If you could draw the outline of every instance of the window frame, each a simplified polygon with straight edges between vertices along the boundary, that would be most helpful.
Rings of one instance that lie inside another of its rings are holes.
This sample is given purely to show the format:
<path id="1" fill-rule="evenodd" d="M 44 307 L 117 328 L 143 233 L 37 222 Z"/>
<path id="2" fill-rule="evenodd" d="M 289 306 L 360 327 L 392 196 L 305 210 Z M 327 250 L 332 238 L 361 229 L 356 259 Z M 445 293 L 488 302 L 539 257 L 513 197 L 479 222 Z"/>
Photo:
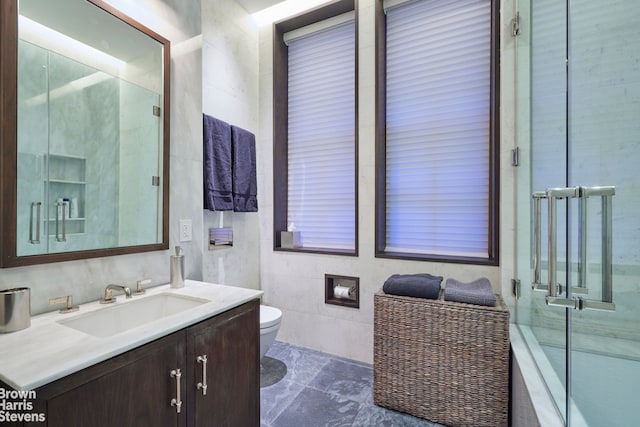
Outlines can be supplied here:
<path id="1" fill-rule="evenodd" d="M 358 136 L 359 132 L 358 121 L 358 23 L 357 0 L 339 0 L 313 9 L 304 13 L 273 24 L 273 205 L 273 251 L 313 253 L 336 255 L 358 256 L 359 245 L 358 178 Z M 282 39 L 285 33 L 351 11 L 355 11 L 355 91 L 354 144 L 354 181 L 355 189 L 354 212 L 354 250 L 316 248 L 282 248 L 280 231 L 287 231 L 288 203 L 288 48 Z"/>
<path id="2" fill-rule="evenodd" d="M 486 265 L 499 266 L 499 246 L 500 232 L 499 228 L 500 174 L 500 140 L 499 136 L 500 90 L 500 74 L 499 65 L 500 45 L 499 0 L 491 0 L 491 60 L 489 131 L 488 148 L 489 152 L 488 209 L 488 252 L 486 258 L 431 254 L 422 254 L 386 251 L 386 93 L 386 15 L 383 8 L 383 0 L 376 0 L 375 5 L 375 31 L 376 71 L 375 120 L 376 124 L 375 139 L 375 257 L 409 260 Z"/>

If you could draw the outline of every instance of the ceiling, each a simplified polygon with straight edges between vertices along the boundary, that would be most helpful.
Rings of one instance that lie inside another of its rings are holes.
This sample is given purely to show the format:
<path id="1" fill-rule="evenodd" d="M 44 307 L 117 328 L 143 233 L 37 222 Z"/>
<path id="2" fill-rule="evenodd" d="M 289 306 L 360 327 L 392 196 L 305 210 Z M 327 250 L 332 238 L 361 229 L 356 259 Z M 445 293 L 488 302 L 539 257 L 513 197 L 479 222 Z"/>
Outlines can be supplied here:
<path id="1" fill-rule="evenodd" d="M 274 5 L 284 0 L 236 0 L 241 6 L 247 10 L 247 12 L 251 14 L 258 11 Z"/>
<path id="2" fill-rule="evenodd" d="M 130 61 L 160 49 L 160 44 L 133 27 L 92 4 L 88 2 L 79 0 L 50 0 L 46 1 L 38 0 L 20 0 L 19 13 L 24 16 L 49 28 L 115 57 L 126 62 Z"/>
<path id="3" fill-rule="evenodd" d="M 97 9 L 90 3 L 80 0 L 57 0 L 53 1 L 33 0 L 20 0 L 20 14 L 29 17 L 33 20 L 112 55 L 125 61 L 138 56 L 158 45 L 151 38 L 145 37 L 140 38 L 138 31 L 112 17 L 107 13 Z M 284 1 L 285 0 L 235 0 L 250 14 L 257 12 Z M 292 2 L 303 3 L 308 0 L 288 0 Z"/>

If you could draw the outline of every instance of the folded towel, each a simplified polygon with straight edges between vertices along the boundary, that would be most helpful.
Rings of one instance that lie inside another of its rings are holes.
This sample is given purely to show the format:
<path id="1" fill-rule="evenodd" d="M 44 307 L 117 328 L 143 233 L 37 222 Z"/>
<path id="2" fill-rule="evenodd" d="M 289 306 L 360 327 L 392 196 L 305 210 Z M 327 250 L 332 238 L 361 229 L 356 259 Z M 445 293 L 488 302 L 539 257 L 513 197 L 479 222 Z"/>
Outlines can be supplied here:
<path id="1" fill-rule="evenodd" d="M 486 278 L 481 278 L 469 283 L 461 282 L 450 278 L 446 281 L 444 293 L 444 299 L 448 301 L 453 301 L 474 304 L 489 306 L 496 306 L 496 297 L 493 291 L 490 281 Z"/>
<path id="2" fill-rule="evenodd" d="M 439 276 L 435 276 L 425 273 L 420 274 L 395 274 L 389 277 L 385 282 L 383 286 L 383 291 L 388 294 L 433 299 L 437 299 L 439 296 L 440 287 L 443 277 Z"/>
<path id="3" fill-rule="evenodd" d="M 233 158 L 233 210 L 237 212 L 258 212 L 257 196 L 256 157 L 255 137 L 253 133 L 235 126 L 231 126 L 231 135 Z"/>
<path id="4" fill-rule="evenodd" d="M 203 150 L 204 208 L 213 211 L 233 211 L 232 178 L 232 153 L 230 124 L 207 115 L 203 113 Z"/>

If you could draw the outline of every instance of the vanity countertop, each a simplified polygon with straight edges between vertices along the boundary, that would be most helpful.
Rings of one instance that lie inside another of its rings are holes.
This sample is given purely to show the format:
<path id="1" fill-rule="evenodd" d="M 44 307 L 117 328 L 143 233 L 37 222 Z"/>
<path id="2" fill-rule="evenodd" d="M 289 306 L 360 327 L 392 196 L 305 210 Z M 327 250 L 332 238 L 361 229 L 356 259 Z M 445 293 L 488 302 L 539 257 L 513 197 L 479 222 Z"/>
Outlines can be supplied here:
<path id="1" fill-rule="evenodd" d="M 18 390 L 31 390 L 147 343 L 260 297 L 261 291 L 189 280 L 185 280 L 185 288 L 172 289 L 167 285 L 148 288 L 145 295 L 126 299 L 123 294 L 118 294 L 116 303 L 108 306 L 100 305 L 98 301 L 82 304 L 79 311 L 68 314 L 60 314 L 57 310 L 32 317 L 30 327 L 20 331 L 0 335 L 0 380 Z M 161 293 L 173 293 L 206 299 L 210 301 L 191 309 L 138 326 L 134 325 L 127 331 L 108 337 L 98 338 L 63 325 L 57 321 L 71 319 L 89 312 L 132 302 L 141 298 Z"/>

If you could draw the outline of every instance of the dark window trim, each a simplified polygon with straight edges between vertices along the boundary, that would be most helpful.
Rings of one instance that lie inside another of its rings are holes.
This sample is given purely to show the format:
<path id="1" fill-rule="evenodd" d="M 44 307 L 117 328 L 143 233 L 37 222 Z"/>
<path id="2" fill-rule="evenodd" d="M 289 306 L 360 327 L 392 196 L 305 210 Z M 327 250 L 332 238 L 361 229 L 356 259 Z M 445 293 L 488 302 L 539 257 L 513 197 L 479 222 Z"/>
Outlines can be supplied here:
<path id="1" fill-rule="evenodd" d="M 337 255 L 358 256 L 359 240 L 358 213 L 358 198 L 358 135 L 359 131 L 358 122 L 358 25 L 357 0 L 339 0 L 277 23 L 273 24 L 273 191 L 274 213 L 273 236 L 273 251 L 314 253 Z M 351 11 L 355 11 L 355 97 L 355 162 L 354 166 L 355 182 L 355 207 L 354 211 L 355 241 L 355 248 L 352 252 L 335 249 L 311 248 L 281 248 L 280 231 L 287 231 L 288 181 L 288 58 L 288 48 L 283 41 L 283 35 L 287 32 Z"/>
<path id="2" fill-rule="evenodd" d="M 376 93 L 375 98 L 376 110 L 375 153 L 375 257 L 411 260 L 499 266 L 499 247 L 500 233 L 499 224 L 500 212 L 499 208 L 500 196 L 500 143 L 499 132 L 500 90 L 499 59 L 500 47 L 499 0 L 491 0 L 491 107 L 489 115 L 490 126 L 489 145 L 489 201 L 488 258 L 460 257 L 437 255 L 390 252 L 385 252 L 386 210 L 386 22 L 386 16 L 383 9 L 383 0 L 378 0 L 375 4 Z"/>

